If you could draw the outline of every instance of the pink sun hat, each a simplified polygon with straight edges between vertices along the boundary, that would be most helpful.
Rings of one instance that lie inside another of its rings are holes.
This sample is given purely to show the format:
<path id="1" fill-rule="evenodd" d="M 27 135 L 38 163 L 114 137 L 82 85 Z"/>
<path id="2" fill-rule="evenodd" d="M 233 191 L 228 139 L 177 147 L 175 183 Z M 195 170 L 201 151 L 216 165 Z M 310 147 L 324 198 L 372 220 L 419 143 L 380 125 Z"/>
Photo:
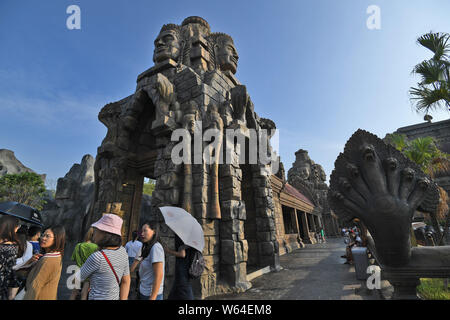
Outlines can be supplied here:
<path id="1" fill-rule="evenodd" d="M 105 214 L 101 217 L 102 218 L 93 224 L 91 226 L 103 231 L 121 236 L 122 236 L 121 231 L 123 220 L 118 215 L 112 214 Z"/>

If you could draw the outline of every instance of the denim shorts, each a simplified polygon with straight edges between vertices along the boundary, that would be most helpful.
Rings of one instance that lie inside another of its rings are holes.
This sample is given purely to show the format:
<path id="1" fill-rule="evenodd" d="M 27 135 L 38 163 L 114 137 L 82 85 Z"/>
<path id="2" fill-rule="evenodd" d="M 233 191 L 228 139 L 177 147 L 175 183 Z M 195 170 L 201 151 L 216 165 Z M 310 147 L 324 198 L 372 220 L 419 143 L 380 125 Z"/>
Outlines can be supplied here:
<path id="1" fill-rule="evenodd" d="M 150 296 L 145 296 L 141 294 L 140 295 L 140 300 L 149 300 Z M 163 300 L 163 294 L 159 294 L 158 296 L 157 294 L 156 300 Z"/>

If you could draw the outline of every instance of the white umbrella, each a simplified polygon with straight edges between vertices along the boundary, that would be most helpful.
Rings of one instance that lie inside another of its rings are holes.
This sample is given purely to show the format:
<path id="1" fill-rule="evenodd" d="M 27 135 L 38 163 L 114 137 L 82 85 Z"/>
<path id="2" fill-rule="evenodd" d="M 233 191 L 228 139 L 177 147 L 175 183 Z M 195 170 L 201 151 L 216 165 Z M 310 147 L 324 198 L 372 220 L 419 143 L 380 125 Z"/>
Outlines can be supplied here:
<path id="1" fill-rule="evenodd" d="M 159 208 L 161 211 L 165 220 L 166 225 L 171 228 L 173 232 L 177 234 L 180 239 L 184 242 L 184 244 L 194 248 L 201 252 L 203 251 L 204 245 L 204 235 L 202 227 L 194 217 L 184 209 L 177 207 L 173 207 L 168 206 L 164 207 Z"/>
<path id="2" fill-rule="evenodd" d="M 412 226 L 414 230 L 422 227 L 426 227 L 426 224 L 422 222 L 416 222 L 412 223 Z"/>

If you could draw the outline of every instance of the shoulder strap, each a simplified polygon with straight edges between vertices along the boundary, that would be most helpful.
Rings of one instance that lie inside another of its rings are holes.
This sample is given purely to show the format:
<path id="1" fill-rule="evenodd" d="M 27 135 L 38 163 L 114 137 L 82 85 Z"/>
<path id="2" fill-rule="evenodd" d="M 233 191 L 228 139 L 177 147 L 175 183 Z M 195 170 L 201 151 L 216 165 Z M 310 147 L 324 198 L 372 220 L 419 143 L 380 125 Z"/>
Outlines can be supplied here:
<path id="1" fill-rule="evenodd" d="M 113 272 L 115 276 L 119 286 L 120 286 L 120 282 L 118 277 L 113 267 L 105 253 L 104 254 L 103 250 L 100 251 L 106 260 L 108 264 Z"/>

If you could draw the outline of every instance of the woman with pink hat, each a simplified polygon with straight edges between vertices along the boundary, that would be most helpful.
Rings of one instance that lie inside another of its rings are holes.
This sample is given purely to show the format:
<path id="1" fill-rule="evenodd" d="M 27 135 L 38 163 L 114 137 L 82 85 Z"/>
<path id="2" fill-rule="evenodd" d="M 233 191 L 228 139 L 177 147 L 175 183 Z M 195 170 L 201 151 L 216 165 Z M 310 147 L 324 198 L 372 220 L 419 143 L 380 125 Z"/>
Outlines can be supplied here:
<path id="1" fill-rule="evenodd" d="M 81 268 L 81 280 L 82 282 L 89 278 L 91 288 L 88 299 L 91 300 L 127 300 L 129 292 L 131 279 L 127 252 L 122 245 L 122 240 L 121 229 L 123 221 L 118 215 L 112 214 L 104 214 L 101 219 L 92 225 L 94 231 L 92 239 L 99 247 L 99 251 L 92 253 Z"/>

